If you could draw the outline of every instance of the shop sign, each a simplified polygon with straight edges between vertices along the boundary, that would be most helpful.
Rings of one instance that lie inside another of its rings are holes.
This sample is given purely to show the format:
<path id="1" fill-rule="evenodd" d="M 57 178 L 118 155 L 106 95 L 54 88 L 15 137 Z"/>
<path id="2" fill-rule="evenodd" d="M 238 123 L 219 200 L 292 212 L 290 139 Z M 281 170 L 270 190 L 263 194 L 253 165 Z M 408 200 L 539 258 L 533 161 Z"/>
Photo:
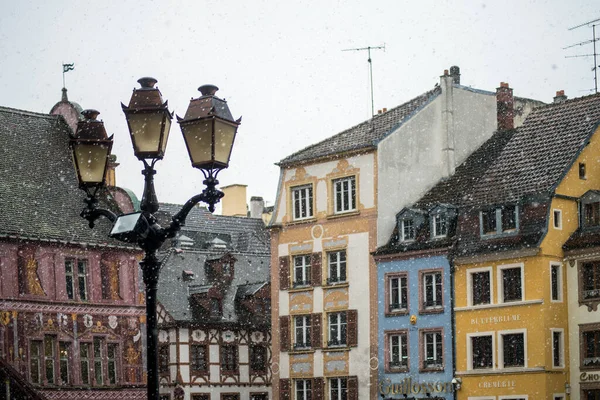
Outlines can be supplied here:
<path id="1" fill-rule="evenodd" d="M 453 393 L 453 386 L 451 382 L 436 381 L 434 382 L 425 382 L 413 381 L 412 378 L 405 378 L 399 383 L 393 383 L 389 378 L 379 382 L 379 391 L 381 395 L 385 396 L 398 394 L 403 395 L 419 394 L 426 395 L 428 399 L 433 399 L 436 397 L 428 397 L 437 393 Z"/>
<path id="2" fill-rule="evenodd" d="M 512 388 L 516 387 L 516 382 L 513 380 L 499 380 L 495 381 L 487 381 L 479 382 L 478 387 L 482 389 L 499 388 Z"/>
<path id="3" fill-rule="evenodd" d="M 600 382 L 600 372 L 584 372 L 580 374 L 580 381 L 583 382 Z"/>
<path id="4" fill-rule="evenodd" d="M 470 321 L 471 325 L 495 324 L 500 323 L 506 322 L 521 321 L 521 318 L 520 314 L 503 314 L 505 315 L 499 314 L 501 315 L 491 315 L 484 317 L 475 318 L 471 318 Z"/>

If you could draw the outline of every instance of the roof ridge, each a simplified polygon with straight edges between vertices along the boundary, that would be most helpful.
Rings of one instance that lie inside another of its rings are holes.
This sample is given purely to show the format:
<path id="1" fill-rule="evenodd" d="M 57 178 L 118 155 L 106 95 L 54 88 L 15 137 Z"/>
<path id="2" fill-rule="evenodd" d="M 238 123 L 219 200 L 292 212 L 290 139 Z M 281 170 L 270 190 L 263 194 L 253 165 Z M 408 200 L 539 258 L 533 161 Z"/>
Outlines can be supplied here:
<path id="1" fill-rule="evenodd" d="M 34 112 L 34 111 L 25 110 L 14 108 L 2 106 L 0 106 L 0 112 L 9 112 L 15 114 L 27 115 L 39 117 L 44 117 L 50 119 L 58 119 L 59 115 L 55 115 L 43 113 Z"/>

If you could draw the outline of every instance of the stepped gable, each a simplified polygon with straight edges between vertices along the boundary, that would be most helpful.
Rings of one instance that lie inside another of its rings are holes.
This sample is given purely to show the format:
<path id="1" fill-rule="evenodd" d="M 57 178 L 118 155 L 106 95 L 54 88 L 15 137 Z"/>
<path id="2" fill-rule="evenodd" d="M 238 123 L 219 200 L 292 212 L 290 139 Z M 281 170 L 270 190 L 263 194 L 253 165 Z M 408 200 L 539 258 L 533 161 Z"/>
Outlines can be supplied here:
<path id="1" fill-rule="evenodd" d="M 27 240 L 40 240 L 54 242 L 91 245 L 127 247 L 123 243 L 107 238 L 112 225 L 104 218 L 99 219 L 95 228 L 90 230 L 87 222 L 79 215 L 84 206 L 85 193 L 78 188 L 78 183 L 69 146 L 69 127 L 61 116 L 36 113 L 4 107 L 0 107 L 0 136 L 3 142 L 3 151 L 0 160 L 0 198 L 2 202 L 0 209 L 0 237 Z M 106 204 L 101 201 L 100 206 L 117 211 L 116 204 Z M 101 196 L 110 201 L 110 196 Z"/>
<path id="2" fill-rule="evenodd" d="M 485 177 L 475 186 L 470 203 L 474 205 L 500 204 L 519 201 L 526 194 L 551 194 L 574 162 L 596 129 L 600 120 L 600 93 L 548 105 L 534 109 L 516 133 L 496 162 L 487 172 Z"/>
<path id="3" fill-rule="evenodd" d="M 300 164 L 323 157 L 344 152 L 373 149 L 376 147 L 377 142 L 396 129 L 409 119 L 417 111 L 430 102 L 436 97 L 441 94 L 441 88 L 437 87 L 432 90 L 425 93 L 401 105 L 387 111 L 381 114 L 377 114 L 370 119 L 320 142 L 309 146 L 281 160 L 277 165 L 284 167 L 295 164 Z"/>

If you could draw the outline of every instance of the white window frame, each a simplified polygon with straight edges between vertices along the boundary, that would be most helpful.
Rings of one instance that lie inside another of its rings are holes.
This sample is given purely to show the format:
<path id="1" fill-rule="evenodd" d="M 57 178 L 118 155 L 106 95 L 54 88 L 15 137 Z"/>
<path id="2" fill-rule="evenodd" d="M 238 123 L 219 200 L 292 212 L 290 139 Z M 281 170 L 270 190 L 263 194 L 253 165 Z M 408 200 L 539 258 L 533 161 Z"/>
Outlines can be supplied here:
<path id="1" fill-rule="evenodd" d="M 443 280 L 443 271 L 439 270 L 422 272 L 422 299 L 423 303 L 421 308 L 425 310 L 438 309 L 443 308 L 443 297 L 444 293 Z M 427 287 L 426 280 L 427 276 L 434 276 L 432 286 L 433 284 L 433 288 L 432 292 L 433 296 L 432 302 L 437 302 L 439 299 L 439 304 L 437 304 L 430 306 L 425 306 L 427 299 L 426 300 Z M 441 286 L 441 298 L 437 299 L 437 287 L 438 283 Z M 439 283 L 438 281 L 436 277 L 440 278 L 439 279 Z"/>
<path id="2" fill-rule="evenodd" d="M 550 301 L 554 303 L 561 303 L 564 301 L 563 296 L 563 270 L 562 263 L 558 262 L 550 262 Z M 552 272 L 556 266 L 558 271 L 557 280 L 557 287 L 558 293 L 557 291 L 558 299 L 553 299 L 552 276 Z"/>
<path id="3" fill-rule="evenodd" d="M 497 332 L 498 352 L 498 368 L 502 369 L 507 368 L 527 368 L 528 364 L 528 357 L 527 334 L 527 329 L 516 329 L 512 330 L 502 330 Z M 524 365 L 521 367 L 504 367 L 503 340 L 504 335 L 508 335 L 510 334 L 523 334 L 523 349 Z"/>
<path id="4" fill-rule="evenodd" d="M 441 328 L 439 329 L 434 329 L 425 331 L 421 333 L 421 339 L 423 342 L 423 350 L 421 367 L 425 369 L 433 369 L 444 368 L 445 361 L 444 356 L 444 336 L 443 329 Z M 437 359 L 437 342 L 435 338 L 439 335 L 442 348 L 441 353 L 441 362 L 439 365 L 427 366 L 426 364 L 428 343 L 427 338 L 430 334 L 433 338 L 431 344 L 433 348 L 434 359 Z"/>
<path id="5" fill-rule="evenodd" d="M 312 340 L 311 335 L 311 315 L 297 315 L 293 317 L 294 319 L 294 348 L 310 348 L 312 344 L 311 341 Z M 298 340 L 298 332 L 299 328 L 302 332 L 303 340 L 304 341 L 300 343 Z M 299 327 L 298 322 L 299 317 L 302 321 L 302 323 Z M 297 346 L 300 344 L 304 344 L 304 346 Z M 310 340 L 307 340 L 307 336 Z"/>
<path id="6" fill-rule="evenodd" d="M 339 283 L 347 281 L 347 275 L 348 271 L 347 266 L 347 254 L 345 249 L 332 251 L 327 252 L 328 274 L 328 283 Z M 332 267 L 334 268 L 338 279 L 333 281 L 332 277 Z M 344 268 L 344 279 L 341 279 L 341 276 L 342 264 Z M 332 263 L 332 256 L 335 256 L 335 259 Z"/>
<path id="7" fill-rule="evenodd" d="M 408 308 L 409 295 L 408 280 L 408 274 L 399 274 L 397 275 L 389 276 L 387 286 L 388 284 L 388 304 L 390 308 L 386 311 L 389 313 L 393 312 L 406 311 Z M 405 307 L 395 308 L 392 309 L 391 307 L 394 303 L 393 302 L 393 288 L 392 281 L 397 279 L 398 283 L 397 289 L 398 291 L 398 304 L 402 307 L 402 294 L 403 288 L 406 292 L 407 303 Z M 402 285 L 402 280 L 404 280 L 405 286 Z"/>
<path id="8" fill-rule="evenodd" d="M 313 206 L 314 189 L 312 184 L 306 184 L 308 185 L 303 185 L 291 187 L 292 207 L 292 215 L 294 221 L 304 220 L 313 218 L 314 213 Z M 300 214 L 302 214 L 302 207 L 303 205 L 306 211 L 306 215 L 296 215 L 296 202 L 300 202 Z"/>
<path id="9" fill-rule="evenodd" d="M 524 263 L 515 263 L 513 264 L 498 265 L 497 270 L 497 281 L 498 299 L 498 303 L 515 303 L 524 301 L 526 299 L 525 290 Z M 505 301 L 504 296 L 504 292 L 503 271 L 509 269 L 516 269 L 519 268 L 520 270 L 521 299 L 517 300 Z"/>
<path id="10" fill-rule="evenodd" d="M 87 284 L 88 280 L 87 276 L 89 269 L 89 263 L 87 259 L 67 256 L 64 258 L 65 276 L 65 294 L 68 300 L 75 301 L 90 301 L 89 292 Z M 73 294 L 72 298 L 68 298 L 67 277 L 71 277 L 71 289 Z M 71 271 L 67 273 L 67 263 L 71 262 Z M 80 282 L 83 282 L 83 293 L 81 290 Z M 80 265 L 83 265 L 83 273 L 80 272 Z"/>
<path id="11" fill-rule="evenodd" d="M 416 228 L 414 218 L 406 218 L 401 220 L 400 228 L 401 240 L 403 242 L 411 242 L 415 240 L 416 236 Z M 407 238 L 405 234 L 405 222 L 408 222 L 406 221 L 410 221 L 412 225 L 412 237 Z"/>
<path id="12" fill-rule="evenodd" d="M 343 378 L 338 377 L 334 378 L 329 378 L 329 400 L 347 400 L 348 396 L 348 383 L 346 378 Z M 338 396 L 336 397 L 333 396 L 333 383 L 334 381 L 338 382 Z M 345 382 L 345 388 L 343 388 L 341 384 L 344 380 Z"/>
<path id="13" fill-rule="evenodd" d="M 393 371 L 399 369 L 406 369 L 409 367 L 408 360 L 409 352 L 408 331 L 403 331 L 401 332 L 394 332 L 386 334 L 388 342 L 388 357 L 389 365 L 386 366 L 386 370 Z M 391 364 L 394 360 L 393 359 L 393 354 L 394 346 L 392 342 L 394 337 L 398 337 L 398 345 L 397 343 L 399 359 L 398 361 L 401 365 L 397 367 L 392 368 Z M 406 345 L 406 354 L 403 354 L 402 350 L 403 344 L 403 340 Z M 402 365 L 401 363 L 403 359 L 406 359 L 406 365 Z"/>
<path id="14" fill-rule="evenodd" d="M 552 362 L 551 364 L 553 369 L 565 369 L 565 337 L 563 328 L 550 328 L 551 336 L 552 358 Z M 560 333 L 560 365 L 558 366 L 554 365 L 555 348 L 554 347 L 554 333 Z"/>
<path id="15" fill-rule="evenodd" d="M 311 255 L 305 255 L 296 255 L 292 257 L 293 265 L 293 282 L 294 286 L 303 286 L 310 285 L 311 281 L 311 273 L 312 275 L 311 266 Z M 302 282 L 296 280 L 296 270 L 300 269 L 302 273 Z M 300 265 L 296 265 L 296 260 L 301 259 L 303 263 Z"/>
<path id="16" fill-rule="evenodd" d="M 339 214 L 356 211 L 357 207 L 356 184 L 356 175 L 346 177 L 332 180 L 333 190 L 333 195 L 334 213 Z M 338 194 L 341 194 L 341 204 L 338 204 Z M 343 205 L 346 203 L 349 204 L 347 208 Z M 338 188 L 338 184 L 340 184 L 341 188 Z"/>
<path id="17" fill-rule="evenodd" d="M 467 302 L 468 306 L 473 307 L 486 307 L 494 304 L 494 294 L 493 275 L 492 277 L 493 270 L 491 266 L 487 267 L 475 268 L 467 270 Z M 472 275 L 480 272 L 488 272 L 489 276 L 490 298 L 490 302 L 487 304 L 481 304 L 473 305 L 473 286 Z"/>
<path id="18" fill-rule="evenodd" d="M 562 210 L 560 209 L 553 209 L 553 228 L 557 230 L 562 230 Z M 558 214 L 558 219 L 557 217 Z"/>
<path id="19" fill-rule="evenodd" d="M 305 400 L 312 399 L 312 379 L 295 379 L 294 382 L 294 400 Z M 299 389 L 302 390 L 302 396 L 298 394 Z M 301 388 L 300 389 L 299 384 L 301 384 Z"/>
<path id="20" fill-rule="evenodd" d="M 474 370 L 473 365 L 473 357 L 472 340 L 470 340 L 474 337 L 489 336 L 492 338 L 492 370 L 496 369 L 497 362 L 496 355 L 496 341 L 494 335 L 495 331 L 487 331 L 485 332 L 467 333 L 466 337 L 467 343 L 467 370 Z"/>
<path id="21" fill-rule="evenodd" d="M 448 212 L 443 211 L 434 215 L 432 219 L 432 238 L 439 238 L 446 237 L 448 233 Z M 438 222 L 444 227 L 444 233 L 439 233 L 437 226 Z"/>
<path id="22" fill-rule="evenodd" d="M 338 346 L 343 347 L 347 346 L 348 338 L 348 333 L 347 314 L 344 310 L 340 312 L 333 312 L 328 314 L 328 342 L 333 342 L 334 338 L 339 343 L 335 344 L 328 344 L 328 347 L 336 347 Z M 332 328 L 337 325 L 337 337 L 335 338 L 332 337 Z M 342 334 L 345 326 L 346 336 L 345 339 Z M 336 321 L 332 324 L 332 318 L 337 315 Z M 344 321 L 343 322 L 341 316 L 344 316 Z"/>

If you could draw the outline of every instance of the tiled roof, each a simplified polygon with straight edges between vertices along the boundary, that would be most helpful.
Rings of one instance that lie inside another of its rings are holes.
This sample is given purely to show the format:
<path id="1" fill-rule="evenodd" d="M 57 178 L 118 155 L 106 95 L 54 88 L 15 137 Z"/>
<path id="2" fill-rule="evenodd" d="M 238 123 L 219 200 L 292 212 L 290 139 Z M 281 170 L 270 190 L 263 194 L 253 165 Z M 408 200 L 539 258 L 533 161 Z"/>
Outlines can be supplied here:
<path id="1" fill-rule="evenodd" d="M 441 93 L 441 88 L 437 87 L 411 100 L 384 113 L 376 115 L 370 119 L 320 142 L 307 147 L 281 160 L 278 165 L 283 166 L 300 163 L 343 152 L 374 148 L 379 140 L 383 139 L 386 135 L 412 117 L 413 114 L 431 101 Z"/>
<path id="2" fill-rule="evenodd" d="M 97 245 L 123 245 L 119 242 L 108 239 L 108 233 L 112 225 L 102 217 L 93 230 L 89 228 L 87 222 L 79 215 L 84 205 L 85 194 L 79 189 L 76 175 L 73 167 L 68 143 L 70 129 L 61 117 L 7 108 L 0 106 L 0 137 L 2 141 L 2 149 L 0 155 L 0 237 L 63 242 Z"/>
<path id="3" fill-rule="evenodd" d="M 485 177 L 474 188 L 471 203 L 475 205 L 496 204 L 519 201 L 524 195 L 532 193 L 539 194 L 552 192 L 585 146 L 600 121 L 600 93 L 534 109 L 513 137 L 495 163 L 487 172 Z"/>

